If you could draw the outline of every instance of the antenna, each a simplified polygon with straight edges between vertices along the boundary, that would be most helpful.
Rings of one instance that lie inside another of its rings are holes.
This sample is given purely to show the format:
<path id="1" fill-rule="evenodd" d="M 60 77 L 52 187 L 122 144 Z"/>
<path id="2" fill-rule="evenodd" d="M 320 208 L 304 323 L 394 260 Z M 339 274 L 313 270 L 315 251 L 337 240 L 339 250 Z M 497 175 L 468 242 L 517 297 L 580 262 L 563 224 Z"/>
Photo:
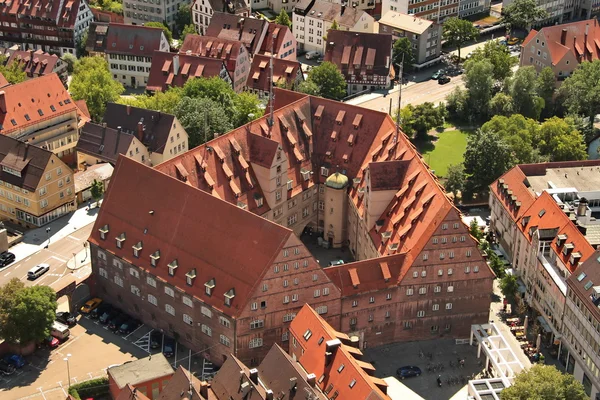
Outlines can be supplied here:
<path id="1" fill-rule="evenodd" d="M 269 137 L 271 137 L 271 132 L 274 121 L 273 116 L 273 98 L 274 100 L 273 91 L 273 63 L 274 41 L 275 38 L 273 34 L 271 37 L 271 49 L 269 69 L 269 103 L 270 111 L 268 123 L 269 131 Z"/>
<path id="2" fill-rule="evenodd" d="M 396 120 L 396 131 L 393 140 L 394 145 L 397 143 L 400 132 L 401 110 L 402 89 L 403 79 L 403 73 L 404 53 L 402 56 L 402 60 L 399 66 L 399 77 L 400 81 L 398 95 L 398 104 Z M 396 146 L 394 149 L 394 157 L 396 152 Z"/>

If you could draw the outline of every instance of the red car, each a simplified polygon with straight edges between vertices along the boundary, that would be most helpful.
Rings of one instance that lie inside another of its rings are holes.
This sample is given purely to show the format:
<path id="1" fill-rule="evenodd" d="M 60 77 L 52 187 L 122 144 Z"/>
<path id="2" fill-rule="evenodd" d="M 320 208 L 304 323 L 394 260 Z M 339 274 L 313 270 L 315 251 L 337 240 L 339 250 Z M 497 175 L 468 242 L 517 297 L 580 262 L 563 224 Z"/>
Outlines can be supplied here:
<path id="1" fill-rule="evenodd" d="M 60 342 L 56 337 L 52 336 L 48 336 L 45 341 L 48 347 L 53 348 L 51 349 L 56 348 L 60 345 Z"/>

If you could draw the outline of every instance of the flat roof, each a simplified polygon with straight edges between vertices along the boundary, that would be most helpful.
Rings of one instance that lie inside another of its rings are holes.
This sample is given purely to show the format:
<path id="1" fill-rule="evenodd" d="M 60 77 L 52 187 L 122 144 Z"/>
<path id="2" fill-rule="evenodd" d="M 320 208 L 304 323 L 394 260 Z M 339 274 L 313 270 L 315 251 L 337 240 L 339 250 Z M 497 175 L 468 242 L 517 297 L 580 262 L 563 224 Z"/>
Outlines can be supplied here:
<path id="1" fill-rule="evenodd" d="M 125 387 L 128 383 L 134 386 L 137 384 L 165 376 L 174 374 L 174 370 L 162 353 L 158 353 L 149 357 L 125 363 L 108 369 L 107 372 L 117 384 L 121 388 Z"/>
<path id="2" fill-rule="evenodd" d="M 550 189 L 548 182 L 551 182 L 557 188 L 574 188 L 579 192 L 588 192 L 597 191 L 600 187 L 600 168 L 596 166 L 586 166 L 582 167 L 552 168 L 547 168 L 545 175 L 530 175 L 526 177 L 535 193 L 539 193 L 546 189 Z"/>
<path id="3" fill-rule="evenodd" d="M 388 384 L 387 392 L 386 394 L 393 400 L 426 400 L 404 384 L 396 379 L 394 376 L 383 378 L 383 380 Z"/>
<path id="4" fill-rule="evenodd" d="M 400 13 L 393 11 L 387 11 L 382 17 L 379 21 L 379 23 L 397 28 L 409 32 L 414 33 L 421 34 L 427 30 L 433 23 L 432 21 L 424 19 L 418 17 Z"/>

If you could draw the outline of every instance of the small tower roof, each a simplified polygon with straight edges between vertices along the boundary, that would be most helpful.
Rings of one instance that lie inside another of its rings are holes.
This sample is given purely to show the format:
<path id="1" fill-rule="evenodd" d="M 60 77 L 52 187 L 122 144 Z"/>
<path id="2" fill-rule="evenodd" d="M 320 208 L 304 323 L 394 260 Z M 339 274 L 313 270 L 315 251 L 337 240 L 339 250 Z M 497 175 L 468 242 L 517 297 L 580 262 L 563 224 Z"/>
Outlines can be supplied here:
<path id="1" fill-rule="evenodd" d="M 325 185 L 331 188 L 336 189 L 344 189 L 348 184 L 348 177 L 341 173 L 337 172 L 328 177 L 325 183 Z"/>

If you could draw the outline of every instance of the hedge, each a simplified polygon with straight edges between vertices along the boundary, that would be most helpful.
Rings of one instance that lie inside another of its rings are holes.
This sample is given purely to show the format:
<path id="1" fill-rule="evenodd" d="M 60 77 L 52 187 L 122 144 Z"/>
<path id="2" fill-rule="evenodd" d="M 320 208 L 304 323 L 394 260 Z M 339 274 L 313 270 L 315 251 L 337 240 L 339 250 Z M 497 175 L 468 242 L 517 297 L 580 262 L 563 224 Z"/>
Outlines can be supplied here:
<path id="1" fill-rule="evenodd" d="M 109 394 L 109 381 L 107 377 L 103 377 L 86 381 L 71 385 L 68 391 L 70 395 L 74 397 L 77 400 L 92 398 L 105 394 Z"/>

